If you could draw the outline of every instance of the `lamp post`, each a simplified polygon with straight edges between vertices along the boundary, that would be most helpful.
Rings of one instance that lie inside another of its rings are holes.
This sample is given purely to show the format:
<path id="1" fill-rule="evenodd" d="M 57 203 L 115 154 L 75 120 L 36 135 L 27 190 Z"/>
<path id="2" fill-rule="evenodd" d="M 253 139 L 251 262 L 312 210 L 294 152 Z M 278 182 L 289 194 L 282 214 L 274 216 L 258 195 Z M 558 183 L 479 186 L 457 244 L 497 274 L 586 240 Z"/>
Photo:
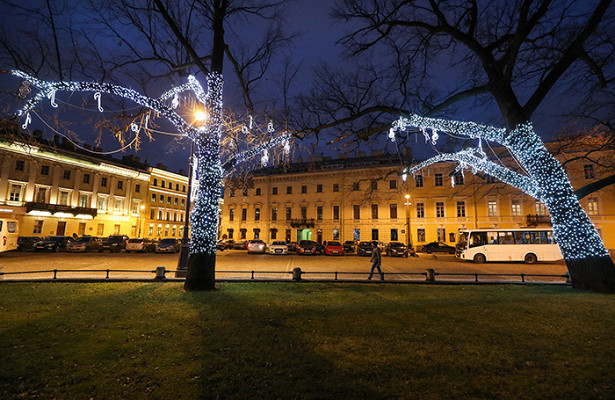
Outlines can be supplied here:
<path id="1" fill-rule="evenodd" d="M 410 201 L 410 194 L 407 194 L 404 196 L 406 200 L 407 201 L 403 204 L 406 205 L 406 215 L 407 235 L 407 239 L 408 251 L 411 252 L 412 246 L 411 230 L 410 211 L 410 205 L 412 204 Z"/>
<path id="2" fill-rule="evenodd" d="M 186 277 L 188 270 L 188 262 L 190 249 L 189 236 L 189 225 L 191 201 L 193 167 L 194 149 L 194 140 L 191 140 L 191 151 L 189 160 L 188 177 L 188 184 L 183 233 L 182 243 L 175 277 Z M 207 118 L 207 114 L 203 110 L 198 110 L 194 112 L 195 122 L 203 124 Z"/>

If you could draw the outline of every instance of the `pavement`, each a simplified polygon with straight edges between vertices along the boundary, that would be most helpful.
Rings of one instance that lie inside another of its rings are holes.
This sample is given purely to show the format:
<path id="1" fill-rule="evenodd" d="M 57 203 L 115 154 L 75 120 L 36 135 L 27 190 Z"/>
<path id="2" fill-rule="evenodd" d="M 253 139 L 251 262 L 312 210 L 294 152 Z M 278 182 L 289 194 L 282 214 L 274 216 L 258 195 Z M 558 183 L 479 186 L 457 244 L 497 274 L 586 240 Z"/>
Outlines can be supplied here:
<path id="1" fill-rule="evenodd" d="M 115 279 L 154 279 L 156 267 L 164 266 L 166 270 L 175 271 L 177 267 L 178 254 L 133 253 L 54 253 L 32 252 L 0 252 L 0 279 L 6 280 L 27 279 L 51 279 L 56 269 L 57 279 Z M 371 264 L 368 257 L 360 257 L 355 255 L 335 256 L 318 255 L 314 256 L 254 254 L 239 250 L 228 250 L 217 254 L 216 269 L 216 279 L 272 279 L 291 280 L 294 268 L 301 268 L 304 280 L 363 280 L 367 278 Z M 437 281 L 453 281 L 474 282 L 478 276 L 479 281 L 493 281 L 564 282 L 562 277 L 535 277 L 526 275 L 564 275 L 568 269 L 563 261 L 531 264 L 517 263 L 489 263 L 479 264 L 457 259 L 451 255 L 430 255 L 419 252 L 419 257 L 382 257 L 382 267 L 386 281 L 424 281 L 426 270 L 434 269 Z"/>

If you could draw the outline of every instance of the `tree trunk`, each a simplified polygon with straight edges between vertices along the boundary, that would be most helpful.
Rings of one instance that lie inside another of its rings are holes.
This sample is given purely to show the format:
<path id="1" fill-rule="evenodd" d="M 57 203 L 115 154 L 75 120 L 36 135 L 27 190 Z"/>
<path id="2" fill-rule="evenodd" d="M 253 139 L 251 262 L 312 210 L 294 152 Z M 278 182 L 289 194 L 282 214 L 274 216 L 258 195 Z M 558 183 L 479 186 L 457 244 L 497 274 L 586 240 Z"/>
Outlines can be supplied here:
<path id="1" fill-rule="evenodd" d="M 184 288 L 189 291 L 210 290 L 215 289 L 215 280 L 216 244 L 218 229 L 219 204 L 222 192 L 222 170 L 220 160 L 220 143 L 222 123 L 222 92 L 223 84 L 222 75 L 212 72 L 207 75 L 208 92 L 205 101 L 205 106 L 209 118 L 196 139 L 195 165 L 196 175 L 198 182 L 197 194 L 190 217 L 191 221 L 190 255 L 188 263 L 188 271 Z"/>
<path id="2" fill-rule="evenodd" d="M 523 124 L 513 131 L 509 131 L 504 141 L 506 146 L 510 148 L 519 159 L 535 182 L 538 188 L 538 199 L 544 203 L 549 210 L 555 236 L 563 256 L 567 263 L 574 287 L 604 292 L 615 292 L 615 266 L 609 256 L 603 242 L 590 219 L 580 205 L 566 174 L 558 161 L 547 150 L 530 124 Z"/>

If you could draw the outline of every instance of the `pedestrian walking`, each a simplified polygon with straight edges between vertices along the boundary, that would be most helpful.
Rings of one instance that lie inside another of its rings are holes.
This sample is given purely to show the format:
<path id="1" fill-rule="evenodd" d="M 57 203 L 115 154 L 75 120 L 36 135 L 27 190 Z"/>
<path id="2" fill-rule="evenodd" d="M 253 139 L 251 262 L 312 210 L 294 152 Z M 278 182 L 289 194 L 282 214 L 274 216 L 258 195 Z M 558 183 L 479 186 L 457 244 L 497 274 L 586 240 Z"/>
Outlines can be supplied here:
<path id="1" fill-rule="evenodd" d="M 370 260 L 372 263 L 370 274 L 367 280 L 371 280 L 375 269 L 377 269 L 381 277 L 381 280 L 384 280 L 384 274 L 382 273 L 381 266 L 381 251 L 376 241 L 372 242 L 373 247 L 372 251 L 372 255 Z"/>

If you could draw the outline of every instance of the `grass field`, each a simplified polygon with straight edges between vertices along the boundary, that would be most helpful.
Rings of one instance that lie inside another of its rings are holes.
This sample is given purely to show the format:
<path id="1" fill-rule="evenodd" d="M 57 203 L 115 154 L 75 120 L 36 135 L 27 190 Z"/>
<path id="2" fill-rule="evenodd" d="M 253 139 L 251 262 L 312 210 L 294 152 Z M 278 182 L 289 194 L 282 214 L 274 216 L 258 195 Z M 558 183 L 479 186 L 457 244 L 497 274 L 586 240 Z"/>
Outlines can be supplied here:
<path id="1" fill-rule="evenodd" d="M 433 286 L 423 285 L 243 283 L 221 284 L 215 293 L 186 293 L 178 283 L 109 283 L 101 284 L 39 283 L 4 283 L 0 285 L 0 399 L 195 399 L 200 398 L 267 399 L 271 398 L 340 399 L 611 399 L 615 398 L 615 296 L 579 292 L 566 287 L 520 286 Z"/>

